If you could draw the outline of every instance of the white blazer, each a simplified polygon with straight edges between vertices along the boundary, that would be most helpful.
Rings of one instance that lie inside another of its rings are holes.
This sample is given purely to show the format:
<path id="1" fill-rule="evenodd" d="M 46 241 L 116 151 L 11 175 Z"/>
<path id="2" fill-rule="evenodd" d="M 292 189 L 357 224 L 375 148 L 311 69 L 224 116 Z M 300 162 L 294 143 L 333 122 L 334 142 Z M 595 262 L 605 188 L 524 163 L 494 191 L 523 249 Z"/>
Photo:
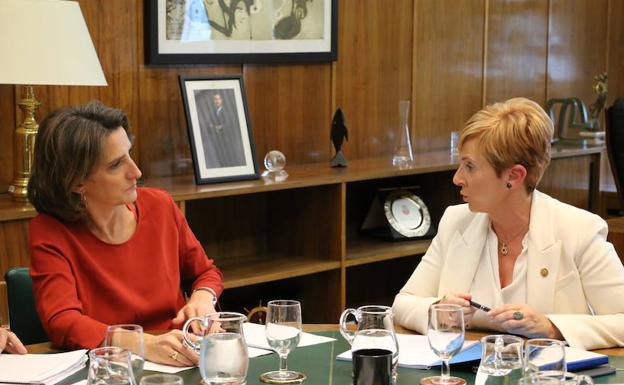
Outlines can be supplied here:
<path id="1" fill-rule="evenodd" d="M 528 236 L 526 287 L 527 303 L 538 311 L 546 315 L 559 329 L 570 346 L 588 349 L 624 346 L 624 268 L 613 247 L 606 239 L 608 229 L 605 221 L 596 215 L 563 203 L 536 190 L 533 195 Z M 393 306 L 396 321 L 402 326 L 425 334 L 427 327 L 429 306 L 446 293 L 469 292 L 483 251 L 490 221 L 487 214 L 470 212 L 467 204 L 448 207 L 439 224 L 438 233 L 411 277 L 396 297 Z"/>

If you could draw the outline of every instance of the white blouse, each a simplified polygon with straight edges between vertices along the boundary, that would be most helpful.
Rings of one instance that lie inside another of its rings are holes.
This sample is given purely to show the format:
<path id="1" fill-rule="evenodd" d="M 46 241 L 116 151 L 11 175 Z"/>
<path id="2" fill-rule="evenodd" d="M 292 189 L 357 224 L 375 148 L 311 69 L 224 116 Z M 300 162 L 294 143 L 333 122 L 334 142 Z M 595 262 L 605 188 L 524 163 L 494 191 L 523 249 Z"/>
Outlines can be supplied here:
<path id="1" fill-rule="evenodd" d="M 477 269 L 476 273 L 472 282 L 470 292 L 474 301 L 493 309 L 504 304 L 522 304 L 527 303 L 527 286 L 526 288 L 527 264 L 528 231 L 522 241 L 522 249 L 515 262 L 513 271 L 512 282 L 504 288 L 501 288 L 498 259 L 498 239 L 490 224 L 486 240 Z M 477 310 L 470 324 L 470 328 L 484 328 L 502 331 L 499 324 L 491 323 L 485 312 Z"/>

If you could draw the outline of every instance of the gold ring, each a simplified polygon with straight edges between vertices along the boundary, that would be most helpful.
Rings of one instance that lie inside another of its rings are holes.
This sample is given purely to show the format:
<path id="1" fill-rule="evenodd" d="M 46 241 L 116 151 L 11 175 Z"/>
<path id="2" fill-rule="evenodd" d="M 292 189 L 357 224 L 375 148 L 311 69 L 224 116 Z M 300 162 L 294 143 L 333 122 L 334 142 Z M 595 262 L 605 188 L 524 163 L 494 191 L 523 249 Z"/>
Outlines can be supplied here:
<path id="1" fill-rule="evenodd" d="M 519 311 L 517 311 L 513 313 L 513 319 L 517 320 L 521 320 L 525 317 L 524 316 L 523 312 Z"/>
<path id="2" fill-rule="evenodd" d="M 170 353 L 170 358 L 171 358 L 176 361 L 177 361 L 178 355 L 179 354 L 178 351 L 174 350 L 172 353 L 171 355 Z"/>

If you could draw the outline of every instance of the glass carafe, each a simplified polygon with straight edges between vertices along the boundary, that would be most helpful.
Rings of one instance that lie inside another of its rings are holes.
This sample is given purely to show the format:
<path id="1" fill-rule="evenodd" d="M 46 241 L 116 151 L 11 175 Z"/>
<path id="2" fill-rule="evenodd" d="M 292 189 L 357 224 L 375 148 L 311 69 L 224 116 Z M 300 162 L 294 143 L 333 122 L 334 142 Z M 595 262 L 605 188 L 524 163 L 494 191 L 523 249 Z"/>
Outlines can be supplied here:
<path id="1" fill-rule="evenodd" d="M 393 358 L 393 377 L 396 378 L 396 369 L 398 361 L 399 348 L 394 328 L 392 308 L 386 306 L 372 305 L 359 307 L 358 309 L 349 308 L 345 310 L 340 317 L 340 330 L 342 335 L 351 345 L 353 352 L 364 349 L 380 349 L 392 352 Z M 354 332 L 347 324 L 347 319 L 350 314 L 354 317 L 356 326 Z"/>
<path id="2" fill-rule="evenodd" d="M 200 317 L 195 317 L 188 319 L 183 328 L 184 338 L 185 343 L 195 349 L 200 355 L 198 366 L 203 382 L 209 385 L 226 383 L 230 385 L 245 384 L 249 361 L 248 351 L 243 332 L 243 324 L 246 318 L 243 314 L 230 312 L 219 312 Z M 202 333 L 189 333 L 189 327 L 194 322 L 199 322 Z"/>

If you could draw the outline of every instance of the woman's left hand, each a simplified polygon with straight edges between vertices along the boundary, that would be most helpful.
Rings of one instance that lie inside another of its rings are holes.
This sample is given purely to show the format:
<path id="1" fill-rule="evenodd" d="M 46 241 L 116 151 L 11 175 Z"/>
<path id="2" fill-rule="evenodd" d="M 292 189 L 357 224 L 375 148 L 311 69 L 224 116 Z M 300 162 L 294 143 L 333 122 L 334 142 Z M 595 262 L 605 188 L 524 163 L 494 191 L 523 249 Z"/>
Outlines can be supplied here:
<path id="1" fill-rule="evenodd" d="M 184 307 L 180 309 L 176 316 L 172 321 L 174 325 L 181 325 L 190 318 L 195 317 L 202 317 L 208 314 L 215 313 L 216 311 L 213 305 L 213 295 L 209 291 L 203 290 L 195 290 Z M 193 322 L 191 327 L 195 333 L 201 333 L 200 327 L 198 322 Z"/>
<path id="2" fill-rule="evenodd" d="M 498 323 L 506 332 L 525 336 L 531 338 L 543 337 L 557 339 L 564 339 L 560 331 L 544 314 L 540 313 L 527 304 L 507 304 L 493 309 L 487 314 L 493 322 Z"/>

